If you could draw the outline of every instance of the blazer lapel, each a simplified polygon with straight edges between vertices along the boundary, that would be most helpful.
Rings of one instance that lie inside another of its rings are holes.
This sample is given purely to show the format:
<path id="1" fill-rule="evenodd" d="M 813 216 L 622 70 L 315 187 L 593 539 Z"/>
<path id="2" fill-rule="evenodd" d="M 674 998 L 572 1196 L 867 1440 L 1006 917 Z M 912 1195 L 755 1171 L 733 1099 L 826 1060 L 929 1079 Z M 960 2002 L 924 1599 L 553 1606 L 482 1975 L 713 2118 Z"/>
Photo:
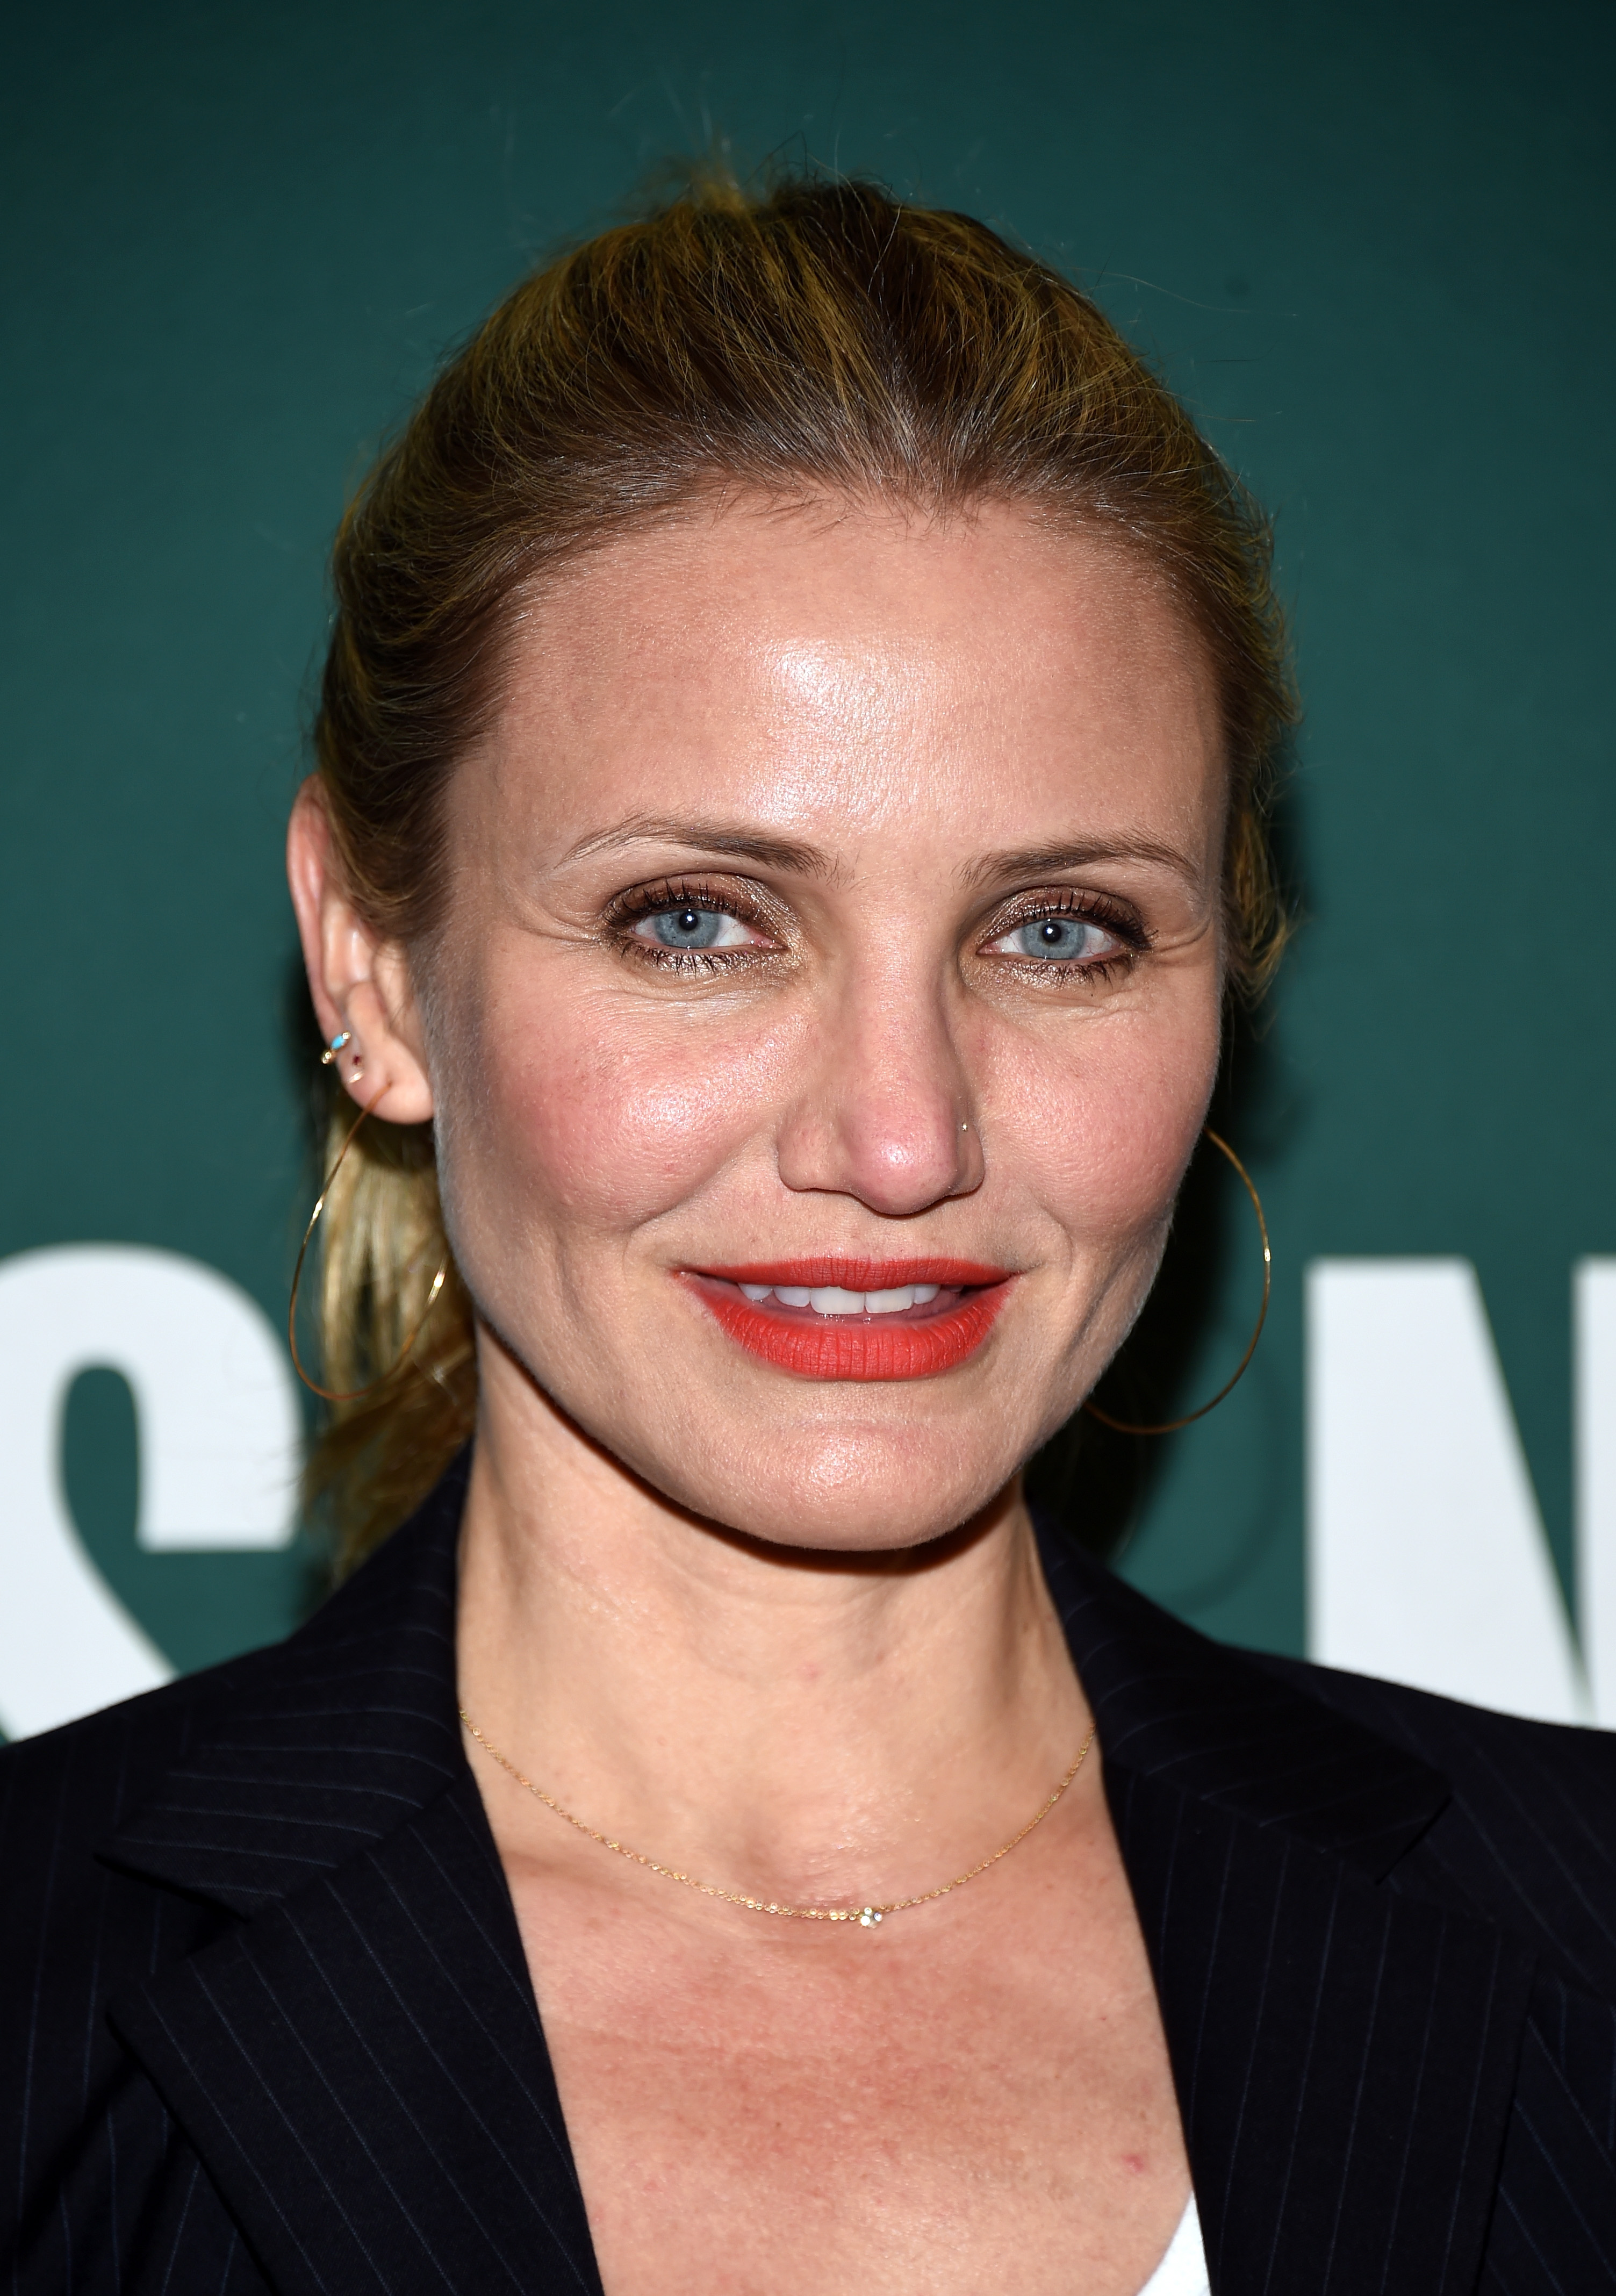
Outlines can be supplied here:
<path id="1" fill-rule="evenodd" d="M 1459 2296 L 1477 2286 L 1537 1957 L 1489 1922 L 1398 1890 L 1395 1870 L 1448 1800 L 1445 1781 L 1422 1762 L 1168 1617 L 1092 1565 L 1050 1545 L 1046 1565 L 1098 1725 L 1112 1811 L 1157 1982 L 1216 2296 Z"/>
<path id="2" fill-rule="evenodd" d="M 596 2292 L 600 2289 L 588 2227 L 505 1882 L 460 1743 L 452 1674 L 455 1557 L 462 1487 L 435 1498 L 290 1644 L 248 1665 L 215 1733 L 103 1853 L 127 1872 L 223 1904 L 244 1917 L 222 1938 L 111 2005 L 112 2021 L 196 2149 L 275 2288 L 286 2296 L 358 2296 L 365 2291 Z"/>
<path id="3" fill-rule="evenodd" d="M 360 2296 L 360 2292 L 599 2292 L 587 2224 L 509 1902 L 473 1783 L 466 1775 L 383 1841 L 113 2006 L 113 2021 L 197 2149 L 276 2289 L 288 2296 Z"/>

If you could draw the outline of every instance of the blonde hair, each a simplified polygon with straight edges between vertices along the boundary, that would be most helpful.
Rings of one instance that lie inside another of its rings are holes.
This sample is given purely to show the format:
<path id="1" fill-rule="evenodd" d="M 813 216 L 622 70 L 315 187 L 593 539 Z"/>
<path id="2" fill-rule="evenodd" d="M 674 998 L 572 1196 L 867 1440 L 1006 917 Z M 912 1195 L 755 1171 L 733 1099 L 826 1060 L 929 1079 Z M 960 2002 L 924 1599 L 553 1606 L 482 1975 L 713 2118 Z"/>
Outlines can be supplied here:
<path id="1" fill-rule="evenodd" d="M 1165 578 L 1203 644 L 1219 693 L 1230 782 L 1224 905 L 1232 984 L 1254 996 L 1270 977 L 1286 931 L 1265 829 L 1278 746 L 1294 715 L 1265 519 L 1176 400 L 1094 304 L 1058 274 L 968 217 L 907 205 L 870 183 L 793 179 L 755 197 L 719 178 L 588 242 L 526 280 L 454 357 L 368 478 L 342 522 L 332 559 L 337 608 L 316 728 L 317 775 L 340 863 L 359 906 L 377 929 L 427 956 L 442 902 L 443 794 L 450 771 L 498 707 L 504 627 L 512 594 L 566 558 L 722 486 L 791 497 L 825 493 L 893 501 L 939 512 L 991 498 L 1112 535 Z M 446 1246 L 430 1136 L 372 1124 L 360 1135 L 329 1203 L 321 1298 L 326 1385 L 344 1390 L 386 1370 L 414 1323 Z M 363 1402 L 336 1406 L 310 1464 L 309 1484 L 350 1564 L 404 1517 L 472 1433 L 477 1394 L 470 1304 L 454 1273 L 402 1371 Z"/>

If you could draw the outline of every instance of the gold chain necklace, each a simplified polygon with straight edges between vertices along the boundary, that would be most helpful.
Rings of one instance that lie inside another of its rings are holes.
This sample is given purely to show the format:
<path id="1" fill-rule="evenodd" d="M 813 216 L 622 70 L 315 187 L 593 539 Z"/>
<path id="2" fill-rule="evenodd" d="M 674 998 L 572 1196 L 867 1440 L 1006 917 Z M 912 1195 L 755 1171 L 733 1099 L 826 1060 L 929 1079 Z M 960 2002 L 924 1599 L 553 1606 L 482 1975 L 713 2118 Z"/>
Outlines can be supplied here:
<path id="1" fill-rule="evenodd" d="M 972 1881 L 1008 1855 L 1042 1823 L 1074 1781 L 1095 1740 L 1095 1727 L 1092 1726 L 1071 1766 L 1042 1806 L 1009 1841 L 967 1872 L 927 1892 L 898 1900 L 845 1908 L 792 1906 L 726 1890 L 663 1864 L 587 1824 L 522 1773 L 482 1733 L 463 1706 L 458 1714 L 467 1731 L 481 1748 L 523 1788 L 576 1830 L 609 1850 L 659 1875 L 679 1883 L 708 1898 L 764 1915 L 788 1919 L 854 1923 L 871 1930 L 889 1915 L 933 1902 Z"/>

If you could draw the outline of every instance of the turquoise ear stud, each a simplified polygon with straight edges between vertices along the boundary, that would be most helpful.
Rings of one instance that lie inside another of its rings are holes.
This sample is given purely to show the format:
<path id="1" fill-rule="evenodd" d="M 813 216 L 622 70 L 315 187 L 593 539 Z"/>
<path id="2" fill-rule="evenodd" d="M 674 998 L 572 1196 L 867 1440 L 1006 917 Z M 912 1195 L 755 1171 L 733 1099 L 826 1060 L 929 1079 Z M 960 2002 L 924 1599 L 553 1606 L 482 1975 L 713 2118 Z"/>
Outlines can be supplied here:
<path id="1" fill-rule="evenodd" d="M 322 1053 L 321 1061 L 323 1065 L 330 1066 L 333 1063 L 340 1051 L 352 1041 L 351 1031 L 341 1030 L 332 1037 L 326 1049 Z"/>

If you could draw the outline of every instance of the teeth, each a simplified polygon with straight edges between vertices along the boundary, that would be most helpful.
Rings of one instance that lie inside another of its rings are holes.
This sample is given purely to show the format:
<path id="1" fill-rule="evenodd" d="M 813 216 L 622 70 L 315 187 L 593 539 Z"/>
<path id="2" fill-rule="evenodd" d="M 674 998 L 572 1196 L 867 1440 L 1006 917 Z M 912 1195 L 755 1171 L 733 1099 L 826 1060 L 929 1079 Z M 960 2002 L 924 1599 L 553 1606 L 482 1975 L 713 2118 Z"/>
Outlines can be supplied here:
<path id="1" fill-rule="evenodd" d="M 836 1286 L 767 1285 L 744 1283 L 738 1286 L 745 1298 L 756 1305 L 773 1296 L 790 1308 L 811 1307 L 816 1313 L 828 1316 L 881 1315 L 904 1312 L 913 1307 L 928 1305 L 937 1297 L 940 1287 L 934 1283 L 921 1283 L 861 1293 Z"/>

